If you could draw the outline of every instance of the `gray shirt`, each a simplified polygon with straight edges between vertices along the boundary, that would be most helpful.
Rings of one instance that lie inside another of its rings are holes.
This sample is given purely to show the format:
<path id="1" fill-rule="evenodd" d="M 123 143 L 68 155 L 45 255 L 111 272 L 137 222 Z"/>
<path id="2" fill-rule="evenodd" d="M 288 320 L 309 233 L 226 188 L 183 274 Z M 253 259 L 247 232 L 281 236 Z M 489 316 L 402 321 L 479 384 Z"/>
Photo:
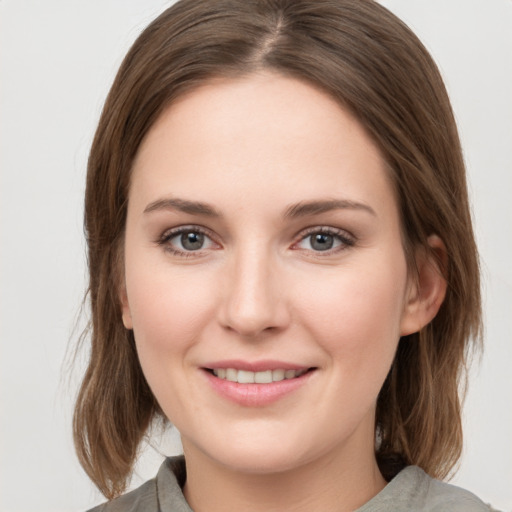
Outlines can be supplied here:
<path id="1" fill-rule="evenodd" d="M 489 512 L 494 510 L 484 503 L 473 494 L 458 487 L 441 482 L 431 478 L 421 468 L 414 466 L 409 466 L 404 469 L 378 494 L 355 512 L 477 512 Z M 135 490 L 107 503 L 90 510 L 89 512 L 192 512 L 182 493 L 182 487 L 186 479 L 185 465 L 183 457 L 173 457 L 165 460 L 162 464 L 156 477 Z"/>

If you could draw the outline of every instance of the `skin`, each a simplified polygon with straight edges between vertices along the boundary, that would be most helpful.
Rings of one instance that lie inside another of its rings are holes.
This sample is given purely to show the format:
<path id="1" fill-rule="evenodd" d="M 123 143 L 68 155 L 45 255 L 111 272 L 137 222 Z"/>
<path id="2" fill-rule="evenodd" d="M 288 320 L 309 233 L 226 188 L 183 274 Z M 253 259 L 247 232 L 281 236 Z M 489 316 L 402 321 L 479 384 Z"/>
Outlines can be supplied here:
<path id="1" fill-rule="evenodd" d="M 124 325 L 133 330 L 144 375 L 164 412 L 181 433 L 187 464 L 186 496 L 194 511 L 253 510 L 354 510 L 377 494 L 385 485 L 374 456 L 375 402 L 393 359 L 400 336 L 418 330 L 435 316 L 444 296 L 445 284 L 433 264 L 418 252 L 419 280 L 409 278 L 401 240 L 400 221 L 394 192 L 381 154 L 361 125 L 331 98 L 307 83 L 263 71 L 240 79 L 216 79 L 185 95 L 166 110 L 143 141 L 134 164 L 127 219 L 125 245 L 125 282 L 121 292 Z M 303 385 L 278 400 L 262 406 L 240 405 L 214 391 L 203 367 L 210 362 L 228 359 L 256 362 L 269 359 L 314 368 Z M 177 229 L 184 226 L 191 232 L 205 231 L 204 244 L 197 250 L 187 250 Z M 311 233 L 332 235 L 333 248 L 322 252 L 311 237 Z M 296 208 L 307 202 L 344 201 L 335 208 Z M 192 208 L 182 201 L 207 204 L 209 209 Z M 430 244 L 442 251 L 442 242 L 431 236 Z"/>

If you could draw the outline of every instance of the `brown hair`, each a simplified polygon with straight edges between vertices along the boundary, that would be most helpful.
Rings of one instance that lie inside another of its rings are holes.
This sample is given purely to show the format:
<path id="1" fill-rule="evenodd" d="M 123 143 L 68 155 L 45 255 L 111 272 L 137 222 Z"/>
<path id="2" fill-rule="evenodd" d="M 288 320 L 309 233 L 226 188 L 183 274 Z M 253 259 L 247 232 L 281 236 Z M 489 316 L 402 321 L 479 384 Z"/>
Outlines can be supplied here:
<path id="1" fill-rule="evenodd" d="M 412 269 L 414 249 L 422 247 L 430 251 L 426 238 L 436 233 L 446 244 L 447 262 L 443 267 L 448 284 L 446 299 L 434 320 L 421 331 L 400 340 L 394 363 L 378 398 L 376 421 L 376 455 L 383 475 L 389 479 L 405 464 L 417 464 L 434 477 L 446 477 L 460 456 L 462 442 L 459 385 L 471 339 L 479 339 L 481 320 L 478 258 L 471 224 L 462 154 L 452 111 L 440 74 L 427 51 L 409 28 L 383 7 L 371 0 L 181 0 L 163 13 L 141 34 L 124 59 L 107 99 L 92 146 L 88 166 L 85 212 L 90 277 L 89 296 L 92 313 L 90 361 L 78 396 L 74 418 L 74 438 L 82 466 L 106 497 L 111 498 L 122 492 L 133 467 L 139 444 L 154 419 L 163 416 L 138 363 L 133 334 L 122 326 L 118 287 L 122 281 L 123 240 L 131 167 L 142 139 L 165 108 L 177 97 L 215 76 L 239 76 L 264 68 L 305 80 L 323 89 L 357 117 L 377 143 L 390 169 L 400 207 L 405 251 Z"/>

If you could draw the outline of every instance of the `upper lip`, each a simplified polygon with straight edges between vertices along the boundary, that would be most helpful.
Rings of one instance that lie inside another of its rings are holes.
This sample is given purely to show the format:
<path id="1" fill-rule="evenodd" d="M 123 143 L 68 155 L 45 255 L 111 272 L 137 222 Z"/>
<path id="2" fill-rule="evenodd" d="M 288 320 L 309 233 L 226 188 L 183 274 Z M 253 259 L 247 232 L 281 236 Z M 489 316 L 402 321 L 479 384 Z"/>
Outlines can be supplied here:
<path id="1" fill-rule="evenodd" d="M 210 362 L 203 365 L 204 368 L 211 370 L 215 369 L 230 368 L 247 371 L 258 372 L 268 370 L 275 370 L 279 369 L 290 370 L 306 370 L 312 366 L 291 363 L 283 361 L 271 360 L 263 360 L 250 362 L 241 360 L 222 360 L 220 361 Z"/>

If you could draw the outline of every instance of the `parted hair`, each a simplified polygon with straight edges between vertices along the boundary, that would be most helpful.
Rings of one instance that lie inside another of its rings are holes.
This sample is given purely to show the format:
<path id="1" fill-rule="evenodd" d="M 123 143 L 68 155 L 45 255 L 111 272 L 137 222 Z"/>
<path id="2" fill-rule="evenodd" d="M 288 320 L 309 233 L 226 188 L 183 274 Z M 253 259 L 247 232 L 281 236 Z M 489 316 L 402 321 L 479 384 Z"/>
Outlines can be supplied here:
<path id="1" fill-rule="evenodd" d="M 463 158 L 454 117 L 440 73 L 426 49 L 407 26 L 387 10 L 372 0 L 180 0 L 155 19 L 141 34 L 126 55 L 107 97 L 89 155 L 85 199 L 85 227 L 88 249 L 90 324 L 85 338 L 90 345 L 88 364 L 77 398 L 74 416 L 74 438 L 78 457 L 87 474 L 108 499 L 123 493 L 132 471 L 141 441 L 154 421 L 164 416 L 144 377 L 138 358 L 132 331 L 124 328 L 121 316 L 120 290 L 123 280 L 123 242 L 132 165 L 142 140 L 164 109 L 178 97 L 215 77 L 240 77 L 264 68 L 309 82 L 329 94 L 356 117 L 381 150 L 395 189 L 401 218 L 403 244 L 410 272 L 415 272 L 414 253 L 419 247 L 432 254 L 427 238 L 436 233 L 446 245 L 446 259 L 440 266 L 448 284 L 446 297 L 436 317 L 419 332 L 400 338 L 395 359 L 378 397 L 375 429 L 376 457 L 383 476 L 389 480 L 405 465 L 416 464 L 434 477 L 445 478 L 460 458 L 462 443 L 461 414 L 461 384 L 470 351 L 480 339 L 481 313 L 478 257 L 473 234 Z"/>

